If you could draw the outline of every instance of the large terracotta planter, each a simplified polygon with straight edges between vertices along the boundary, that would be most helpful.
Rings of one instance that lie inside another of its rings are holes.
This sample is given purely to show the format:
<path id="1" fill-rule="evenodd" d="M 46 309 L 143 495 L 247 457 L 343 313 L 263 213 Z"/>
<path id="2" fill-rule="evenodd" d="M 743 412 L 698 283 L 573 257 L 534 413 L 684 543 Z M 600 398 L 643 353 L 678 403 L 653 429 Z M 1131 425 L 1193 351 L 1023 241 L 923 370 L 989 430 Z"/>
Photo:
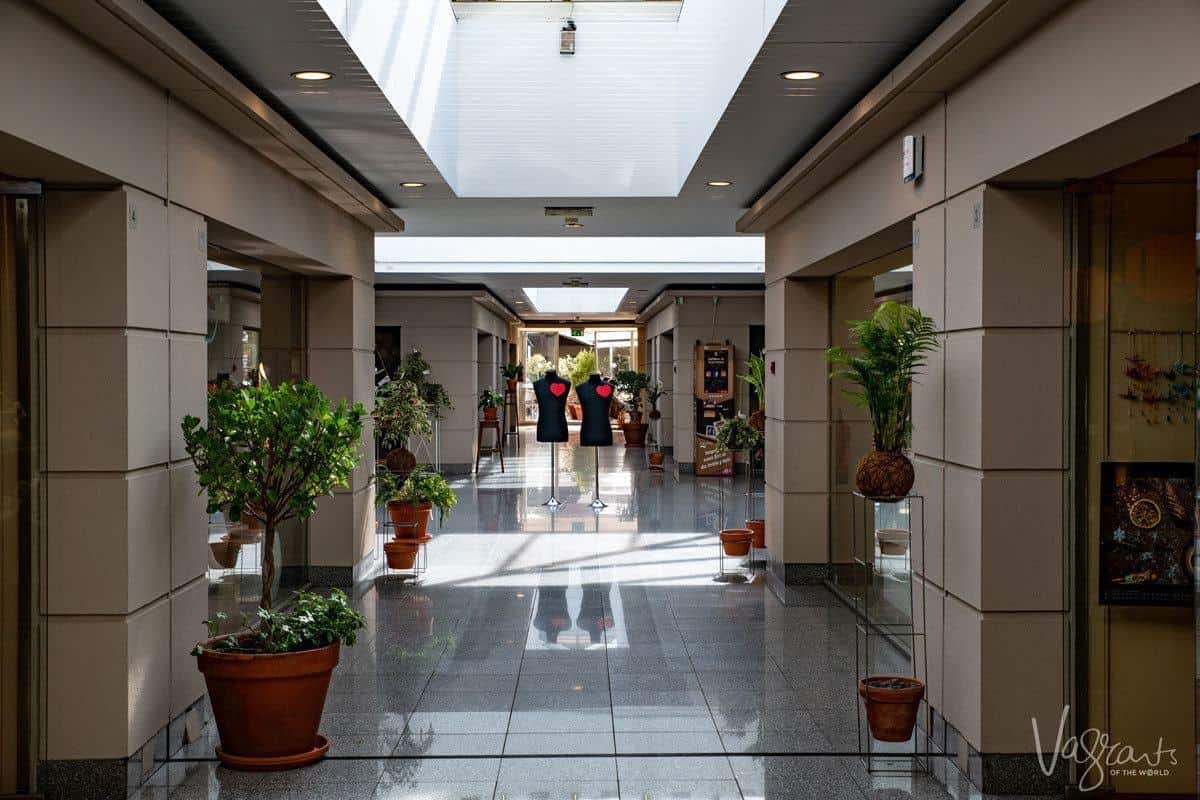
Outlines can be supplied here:
<path id="1" fill-rule="evenodd" d="M 920 704 L 925 691 L 925 684 L 913 677 L 884 676 L 869 676 L 859 681 L 859 695 L 863 698 L 869 728 L 874 739 L 885 742 L 905 742 L 909 740 L 915 727 Z M 887 684 L 882 686 L 871 685 L 876 682 Z"/>
<path id="2" fill-rule="evenodd" d="M 628 424 L 634 425 L 642 423 L 642 413 L 639 411 L 628 411 L 627 416 Z"/>
<path id="3" fill-rule="evenodd" d="M 395 540 L 406 539 L 418 539 L 426 535 L 432 509 L 432 504 L 415 504 L 392 500 L 387 502 L 387 511 L 393 526 L 393 536 Z"/>
<path id="4" fill-rule="evenodd" d="M 766 547 L 765 536 L 765 519 L 746 519 L 746 528 L 753 533 L 752 544 L 754 548 L 762 549 Z"/>
<path id="5" fill-rule="evenodd" d="M 721 545 L 726 556 L 741 557 L 749 554 L 753 537 L 752 531 L 748 529 L 725 529 L 720 532 Z"/>
<path id="6" fill-rule="evenodd" d="M 627 423 L 622 425 L 622 429 L 624 436 L 625 446 L 629 448 L 644 447 L 647 433 L 649 427 L 648 423 Z"/>
<path id="7" fill-rule="evenodd" d="M 498 419 L 498 407 L 491 406 L 483 408 L 483 419 L 490 421 L 494 421 Z"/>
<path id="8" fill-rule="evenodd" d="M 386 561 L 388 568 L 395 570 L 410 570 L 414 568 L 419 548 L 422 542 L 428 541 L 431 537 L 424 536 L 417 539 L 397 539 L 385 542 L 384 547 Z"/>
<path id="9" fill-rule="evenodd" d="M 339 645 L 335 644 L 323 648 L 287 654 L 257 654 L 202 651 L 197 658 L 199 668 L 205 679 L 220 739 L 217 755 L 227 767 L 247 770 L 271 770 L 288 769 L 315 762 L 323 757 L 329 746 L 328 741 L 317 733 L 332 672 L 339 660 Z"/>
<path id="10" fill-rule="evenodd" d="M 227 538 L 223 538 L 219 541 L 210 542 L 210 562 L 223 569 L 230 569 L 236 566 L 239 557 L 241 546 L 238 542 L 231 541 Z"/>
<path id="11" fill-rule="evenodd" d="M 911 462 L 903 453 L 882 451 L 873 449 L 858 464 L 855 477 L 856 487 L 861 494 L 870 499 L 880 501 L 895 501 L 907 495 L 912 488 L 915 480 L 915 472 Z"/>

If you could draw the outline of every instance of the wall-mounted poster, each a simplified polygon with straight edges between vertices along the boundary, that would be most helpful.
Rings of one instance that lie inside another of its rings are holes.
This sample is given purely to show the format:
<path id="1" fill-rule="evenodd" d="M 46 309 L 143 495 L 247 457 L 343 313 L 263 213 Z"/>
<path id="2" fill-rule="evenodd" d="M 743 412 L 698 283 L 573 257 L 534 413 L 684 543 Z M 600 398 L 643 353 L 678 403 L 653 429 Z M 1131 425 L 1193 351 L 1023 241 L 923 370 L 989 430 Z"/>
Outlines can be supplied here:
<path id="1" fill-rule="evenodd" d="M 734 397 L 736 389 L 735 380 L 734 348 L 727 344 L 710 343 L 705 345 L 697 344 L 694 353 L 695 386 L 694 393 L 697 398 L 713 403 L 721 403 Z"/>
<path id="2" fill-rule="evenodd" d="M 1195 466 L 1190 463 L 1135 463 L 1109 462 L 1103 464 L 1101 474 L 1100 569 L 1100 603 L 1104 605 L 1191 606 L 1193 601 L 1195 480 Z"/>

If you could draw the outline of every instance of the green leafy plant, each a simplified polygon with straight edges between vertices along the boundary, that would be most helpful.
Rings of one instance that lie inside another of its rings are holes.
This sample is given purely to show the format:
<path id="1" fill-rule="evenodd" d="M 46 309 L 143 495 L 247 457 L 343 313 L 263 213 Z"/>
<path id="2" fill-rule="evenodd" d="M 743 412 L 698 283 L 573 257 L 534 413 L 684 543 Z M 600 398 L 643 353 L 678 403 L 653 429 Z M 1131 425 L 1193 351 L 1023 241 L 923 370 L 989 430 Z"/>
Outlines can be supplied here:
<path id="1" fill-rule="evenodd" d="M 374 415 L 376 436 L 383 451 L 406 446 L 411 438 L 431 436 L 433 431 L 428 405 L 421 396 L 419 385 L 410 379 L 402 377 L 384 384 L 376 390 Z"/>
<path id="2" fill-rule="evenodd" d="M 383 501 L 390 500 L 419 505 L 429 503 L 439 512 L 439 524 L 443 524 L 457 503 L 457 496 L 448 483 L 441 475 L 425 470 L 416 470 L 400 486 L 392 491 L 390 496 Z"/>
<path id="3" fill-rule="evenodd" d="M 515 363 L 502 365 L 500 371 L 503 377 L 508 380 L 518 380 L 520 373 L 520 365 Z"/>
<path id="4" fill-rule="evenodd" d="M 739 416 L 734 416 L 724 421 L 718 430 L 715 441 L 717 447 L 721 452 L 738 451 L 748 451 L 758 446 L 762 440 L 762 434 L 750 425 L 746 418 Z"/>
<path id="5" fill-rule="evenodd" d="M 258 624 L 255 629 L 221 636 L 216 636 L 221 624 L 227 617 L 219 612 L 214 619 L 204 620 L 209 632 L 209 642 L 196 645 L 192 655 L 198 655 L 205 649 L 225 652 L 286 653 L 322 648 L 335 643 L 351 646 L 355 644 L 358 631 L 365 627 L 366 619 L 362 614 L 354 610 L 344 592 L 335 589 L 327 596 L 311 592 L 300 592 L 287 612 L 277 612 L 263 607 L 257 612 Z"/>
<path id="6" fill-rule="evenodd" d="M 640 412 L 642 392 L 649 386 L 650 378 L 648 374 L 633 370 L 619 370 L 614 376 L 614 382 L 627 403 L 631 414 Z"/>
<path id="7" fill-rule="evenodd" d="M 749 355 L 746 360 L 746 372 L 736 376 L 753 388 L 761 405 L 765 404 L 766 398 L 765 385 L 766 381 L 765 358 L 761 355 Z"/>
<path id="8" fill-rule="evenodd" d="M 827 359 L 835 368 L 832 377 L 846 380 L 858 389 L 847 388 L 842 391 L 857 404 L 868 409 L 872 422 L 875 449 L 886 452 L 900 452 L 908 446 L 911 436 L 912 382 L 925 364 L 924 356 L 938 348 L 936 328 L 932 319 L 913 307 L 889 301 L 879 306 L 870 319 L 849 322 L 853 346 L 848 349 L 834 347 L 827 350 Z"/>
<path id="9" fill-rule="evenodd" d="M 494 391 L 490 388 L 486 388 L 479 394 L 478 405 L 479 409 L 492 408 L 500 408 L 503 404 L 503 395 Z"/>
<path id="10" fill-rule="evenodd" d="M 658 403 L 665 391 L 661 381 L 655 381 L 648 384 L 646 388 L 646 394 L 647 400 L 652 410 L 657 410 Z"/>
<path id="11" fill-rule="evenodd" d="M 590 376 L 598 372 L 596 354 L 594 350 L 586 350 L 577 354 L 569 371 L 564 373 L 560 369 L 560 374 L 564 376 L 575 386 L 587 381 Z"/>
<path id="12" fill-rule="evenodd" d="M 442 384 L 430 381 L 431 367 L 420 350 L 413 349 L 400 365 L 398 372 L 400 378 L 410 381 L 416 385 L 418 394 L 425 404 L 427 414 L 436 419 L 443 419 L 445 412 L 454 408 L 452 400 Z"/>
<path id="13" fill-rule="evenodd" d="M 195 465 L 201 490 L 207 493 L 208 513 L 224 510 L 234 522 L 246 514 L 263 524 L 261 608 L 271 609 L 272 587 L 275 578 L 274 549 L 276 528 L 291 518 L 305 519 L 315 512 L 319 496 L 331 495 L 335 487 L 347 486 L 358 462 L 365 411 L 361 404 L 339 403 L 334 407 L 317 387 L 308 381 L 272 385 L 265 381 L 259 386 L 221 387 L 208 396 L 208 424 L 202 427 L 199 418 L 188 415 L 181 423 L 187 451 Z"/>

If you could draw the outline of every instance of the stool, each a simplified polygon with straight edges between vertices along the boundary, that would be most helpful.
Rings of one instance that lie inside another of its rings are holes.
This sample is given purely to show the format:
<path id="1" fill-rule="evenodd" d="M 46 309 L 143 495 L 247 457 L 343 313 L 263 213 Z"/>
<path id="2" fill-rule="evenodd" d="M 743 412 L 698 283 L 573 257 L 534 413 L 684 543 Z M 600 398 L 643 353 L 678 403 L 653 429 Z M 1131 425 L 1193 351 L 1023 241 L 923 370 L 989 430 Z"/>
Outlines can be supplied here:
<path id="1" fill-rule="evenodd" d="M 499 454 L 500 458 L 501 471 L 504 472 L 503 446 L 503 433 L 500 420 L 479 419 L 478 436 L 475 470 L 478 474 L 480 458 L 485 453 L 489 455 Z M 495 432 L 494 447 L 484 448 L 483 444 L 484 438 L 484 432 L 487 428 Z"/>

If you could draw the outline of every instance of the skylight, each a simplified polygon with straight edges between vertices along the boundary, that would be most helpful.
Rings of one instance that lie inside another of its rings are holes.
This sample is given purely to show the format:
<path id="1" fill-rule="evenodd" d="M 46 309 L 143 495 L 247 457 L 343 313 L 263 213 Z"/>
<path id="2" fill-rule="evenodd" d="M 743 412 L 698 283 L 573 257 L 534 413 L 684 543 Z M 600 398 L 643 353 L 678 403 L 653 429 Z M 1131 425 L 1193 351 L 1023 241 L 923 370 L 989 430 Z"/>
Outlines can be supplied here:
<path id="1" fill-rule="evenodd" d="M 587 313 L 611 313 L 617 310 L 622 299 L 628 290 L 627 288 L 605 287 L 607 288 L 523 288 L 524 292 L 529 298 L 538 313 L 582 314 Z"/>

